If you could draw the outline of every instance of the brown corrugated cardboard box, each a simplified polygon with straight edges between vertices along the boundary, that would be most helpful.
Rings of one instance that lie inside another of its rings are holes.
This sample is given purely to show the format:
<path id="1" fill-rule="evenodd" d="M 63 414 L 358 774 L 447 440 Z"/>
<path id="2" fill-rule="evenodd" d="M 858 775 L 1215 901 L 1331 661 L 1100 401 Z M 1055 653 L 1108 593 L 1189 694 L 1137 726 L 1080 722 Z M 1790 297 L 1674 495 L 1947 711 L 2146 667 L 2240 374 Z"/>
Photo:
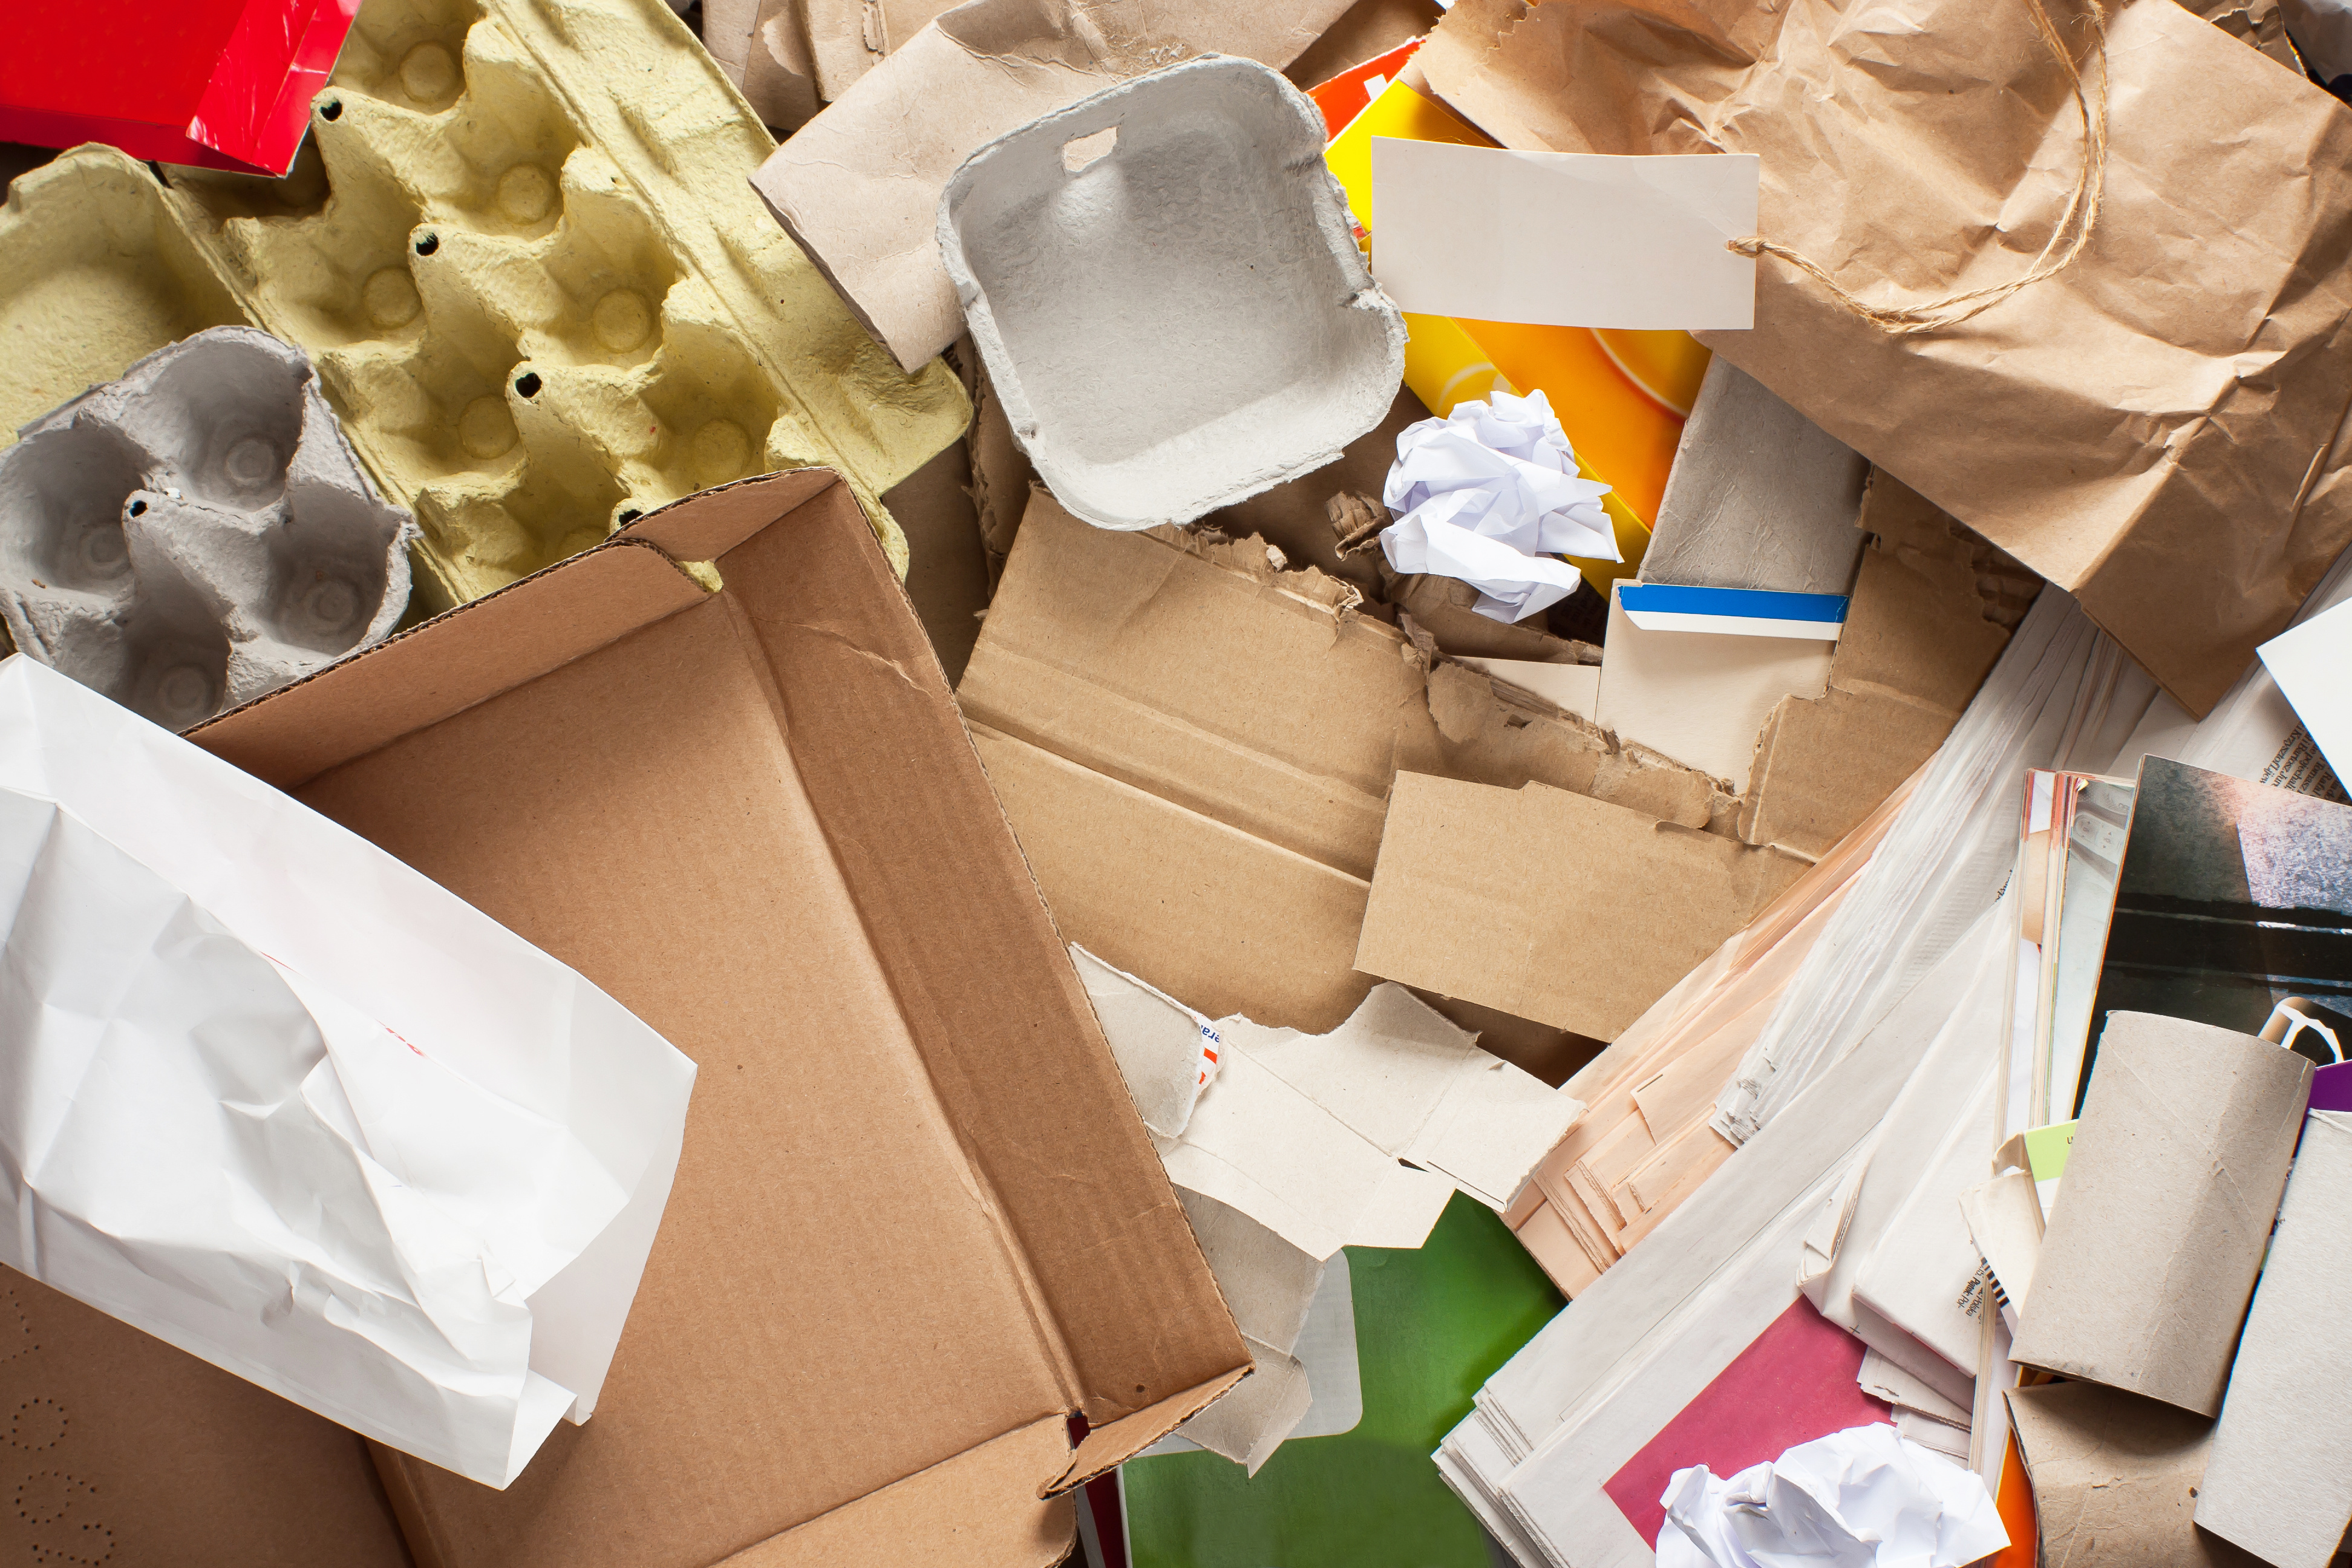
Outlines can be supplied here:
<path id="1" fill-rule="evenodd" d="M 362 1440 L 353 1433 L 10 1269 L 0 1268 L 0 1413 L 5 1413 L 7 1464 L 0 1481 L 12 1506 L 0 1509 L 0 1564 L 124 1568 L 405 1568 L 410 1561 Z"/>
<path id="2" fill-rule="evenodd" d="M 1053 1494 L 1147 1445 L 1237 1381 L 1249 1363 L 964 731 L 939 666 L 848 488 L 810 469 L 733 485 L 651 514 L 601 546 L 205 726 L 196 739 L 400 856 L 600 984 L 700 1064 L 677 1184 L 595 1417 L 561 1429 L 503 1494 L 381 1449 L 377 1461 L 421 1568 L 1054 1563 L 1069 1545 L 1073 1515 Z"/>

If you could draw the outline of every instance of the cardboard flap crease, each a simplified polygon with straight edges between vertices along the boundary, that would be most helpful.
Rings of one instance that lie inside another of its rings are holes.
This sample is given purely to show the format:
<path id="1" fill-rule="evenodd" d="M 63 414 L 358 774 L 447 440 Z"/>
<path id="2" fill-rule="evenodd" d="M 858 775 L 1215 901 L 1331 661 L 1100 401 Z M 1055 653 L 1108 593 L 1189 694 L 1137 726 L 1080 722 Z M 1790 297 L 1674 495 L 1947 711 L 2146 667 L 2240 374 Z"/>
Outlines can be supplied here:
<path id="1" fill-rule="evenodd" d="M 503 1494 L 384 1453 L 377 1457 L 423 1568 L 745 1565 L 866 1559 L 1054 1563 L 1067 1546 L 1068 1508 L 1042 1495 L 1150 1441 L 1229 1385 L 1249 1364 L 906 599 L 848 487 L 814 473 L 752 479 L 652 514 L 617 539 L 203 727 L 198 742 L 283 784 L 589 976 L 698 1061 L 701 1074 L 671 1201 L 594 1421 L 562 1430 Z M 719 587 L 688 574 L 656 541 L 712 562 Z M 1076 1456 L 1066 1423 L 1076 1413 L 1093 1429 Z"/>

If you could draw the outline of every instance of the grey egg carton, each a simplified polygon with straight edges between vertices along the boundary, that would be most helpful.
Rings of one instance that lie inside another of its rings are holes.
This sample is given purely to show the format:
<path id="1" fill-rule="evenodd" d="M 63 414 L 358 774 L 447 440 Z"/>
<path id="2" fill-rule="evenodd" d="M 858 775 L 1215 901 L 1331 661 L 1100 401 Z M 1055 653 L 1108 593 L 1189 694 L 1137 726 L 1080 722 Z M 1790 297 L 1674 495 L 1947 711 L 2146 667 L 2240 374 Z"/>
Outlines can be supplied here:
<path id="1" fill-rule="evenodd" d="M 19 430 L 20 441 L 0 452 L 0 615 L 19 650 L 173 730 L 182 730 L 385 637 L 405 609 L 411 587 L 408 545 L 418 531 L 409 512 L 381 499 L 361 469 L 303 353 L 251 327 L 223 327 L 199 332 L 139 360 L 117 381 L 87 392 Z"/>

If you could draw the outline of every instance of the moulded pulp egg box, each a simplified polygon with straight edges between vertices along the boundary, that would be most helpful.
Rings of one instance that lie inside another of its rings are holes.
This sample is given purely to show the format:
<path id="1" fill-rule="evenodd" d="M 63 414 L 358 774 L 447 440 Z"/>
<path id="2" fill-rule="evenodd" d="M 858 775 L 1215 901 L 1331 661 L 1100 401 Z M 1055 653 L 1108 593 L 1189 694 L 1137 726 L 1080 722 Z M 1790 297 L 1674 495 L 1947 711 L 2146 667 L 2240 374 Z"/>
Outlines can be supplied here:
<path id="1" fill-rule="evenodd" d="M 947 184 L 939 210 L 941 255 L 1015 437 L 1062 504 L 1096 526 L 1127 530 L 1188 521 L 1328 463 L 1388 413 L 1401 380 L 1405 331 L 1401 316 L 1372 282 L 1351 233 L 1345 199 L 1324 163 L 1320 112 L 1277 72 L 1250 60 L 1212 55 L 1130 80 L 1007 134 L 976 152 Z"/>
<path id="2" fill-rule="evenodd" d="M 183 729 L 384 637 L 410 600 L 410 514 L 383 501 L 361 470 L 301 353 L 255 328 L 220 327 L 190 336 L 142 359 L 123 376 L 24 426 L 19 442 L 0 451 L 0 616 L 19 649 L 166 727 Z"/>
<path id="3" fill-rule="evenodd" d="M 77 385 L 46 375 L 37 402 L 0 368 L 0 407 L 21 423 L 171 339 L 180 321 L 214 325 L 224 292 L 239 316 L 307 350 L 354 447 L 390 496 L 414 508 L 422 525 L 420 597 L 432 606 L 475 597 L 601 540 L 624 520 L 704 487 L 764 469 L 830 463 L 869 501 L 960 436 L 969 405 L 952 374 L 936 363 L 909 377 L 869 339 L 744 183 L 772 145 L 768 133 L 661 0 L 369 0 L 311 116 L 310 144 L 285 182 L 176 168 L 157 222 L 136 165 L 104 149 L 81 149 L 19 181 L 0 223 L 0 255 L 43 253 L 32 212 L 102 187 L 111 209 L 87 220 L 124 240 L 115 258 L 0 274 L 0 316 L 16 342 L 47 336 L 49 314 L 26 297 L 70 295 L 125 265 L 152 280 L 147 342 L 127 329 L 68 354 Z M 873 512 L 891 558 L 904 568 L 904 542 L 878 507 Z"/>

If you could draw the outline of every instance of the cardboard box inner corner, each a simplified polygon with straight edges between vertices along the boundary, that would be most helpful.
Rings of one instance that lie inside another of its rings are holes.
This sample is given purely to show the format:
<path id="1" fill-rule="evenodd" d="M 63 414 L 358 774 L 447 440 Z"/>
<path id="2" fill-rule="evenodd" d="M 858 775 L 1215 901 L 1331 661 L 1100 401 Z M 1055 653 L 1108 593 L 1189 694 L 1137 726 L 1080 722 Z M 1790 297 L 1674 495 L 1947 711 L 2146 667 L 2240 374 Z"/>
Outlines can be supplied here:
<path id="1" fill-rule="evenodd" d="M 241 321 L 261 327 L 309 352 L 352 441 L 388 494 L 418 514 L 420 599 L 428 609 L 466 602 L 600 541 L 625 521 L 702 488 L 764 470 L 831 464 L 870 502 L 960 436 L 970 408 L 953 375 L 935 362 L 909 377 L 866 335 L 744 182 L 773 144 L 726 78 L 659 0 L 369 0 L 311 116 L 310 141 L 287 181 L 174 168 L 167 190 L 121 153 L 86 146 L 20 178 L 0 215 L 0 321 L 13 360 L 0 374 L 0 423 L 12 429 L 189 331 Z M 876 525 L 903 571 L 904 542 L 878 507 Z"/>
<path id="2" fill-rule="evenodd" d="M 903 593 L 851 489 L 827 470 L 745 480 L 647 515 L 603 545 L 208 723 L 193 737 L 407 860 L 606 988 L 700 1065 L 677 1181 L 596 1415 L 556 1432 L 517 1483 L 499 1493 L 383 1449 L 374 1458 L 420 1567 L 1058 1562 L 1075 1524 L 1064 1489 L 1148 1445 L 1238 1381 L 1250 1366 Z"/>
<path id="3" fill-rule="evenodd" d="M 1047 1496 L 1150 1444 L 1238 1380 L 1249 1365 L 902 591 L 846 484 L 816 470 L 731 485 L 646 517 L 596 549 L 210 723 L 195 738 L 402 857 L 602 984 L 701 1065 L 676 1187 L 596 1416 L 557 1432 L 520 1479 L 502 1494 L 379 1450 L 384 1480 L 423 1568 L 868 1562 L 1054 1563 L 1069 1543 L 1070 1512 Z"/>

